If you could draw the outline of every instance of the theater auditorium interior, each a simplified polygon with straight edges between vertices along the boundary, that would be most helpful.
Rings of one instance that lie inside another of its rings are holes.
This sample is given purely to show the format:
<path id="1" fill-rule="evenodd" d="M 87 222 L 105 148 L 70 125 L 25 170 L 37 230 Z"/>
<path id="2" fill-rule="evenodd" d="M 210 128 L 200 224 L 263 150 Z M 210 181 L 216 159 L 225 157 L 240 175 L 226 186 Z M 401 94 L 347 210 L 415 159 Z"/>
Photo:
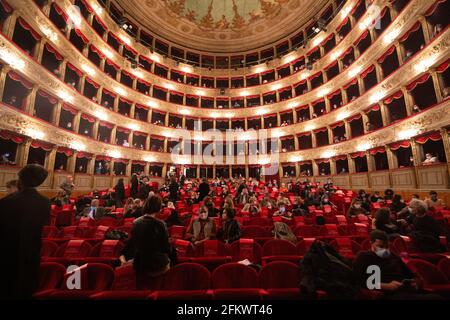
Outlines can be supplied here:
<path id="1" fill-rule="evenodd" d="M 387 300 L 450 300 L 450 45 L 449 0 L 0 0 L 0 253 L 0 300 L 129 300 L 212 301 L 256 301 L 266 314 L 274 301 Z"/>

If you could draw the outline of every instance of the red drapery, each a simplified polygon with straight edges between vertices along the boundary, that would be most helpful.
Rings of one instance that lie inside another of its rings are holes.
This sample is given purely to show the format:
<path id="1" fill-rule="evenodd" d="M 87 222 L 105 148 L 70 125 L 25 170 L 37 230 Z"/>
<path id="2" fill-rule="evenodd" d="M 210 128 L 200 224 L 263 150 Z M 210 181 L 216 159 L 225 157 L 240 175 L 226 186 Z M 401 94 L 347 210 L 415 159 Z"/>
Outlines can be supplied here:
<path id="1" fill-rule="evenodd" d="M 132 105 L 132 101 L 126 99 L 122 97 L 119 97 L 119 100 L 122 102 L 127 104 L 131 106 Z"/>
<path id="2" fill-rule="evenodd" d="M 41 39 L 41 35 L 32 28 L 23 18 L 19 18 L 18 21 L 22 28 L 30 32 L 30 33 L 34 39 L 38 41 Z"/>
<path id="3" fill-rule="evenodd" d="M 444 3 L 447 0 L 441 0 L 437 1 L 429 8 L 425 14 L 426 17 L 427 15 L 427 17 L 431 15 L 433 15 L 433 14 L 439 5 L 440 3 Z"/>
<path id="4" fill-rule="evenodd" d="M 264 115 L 263 118 L 266 119 L 274 117 L 278 117 L 277 116 L 276 114 L 267 114 L 269 115 Z"/>
<path id="5" fill-rule="evenodd" d="M 358 153 L 354 153 L 350 155 L 352 159 L 361 158 L 366 156 L 365 152 L 356 152 Z"/>
<path id="6" fill-rule="evenodd" d="M 12 11 L 12 9 L 10 5 L 8 4 L 6 0 L 0 0 L 0 3 L 5 11 L 6 12 L 8 13 Z"/>
<path id="7" fill-rule="evenodd" d="M 321 47 L 317 46 L 313 48 L 306 53 L 306 56 L 308 56 L 312 54 L 316 51 L 320 49 L 319 48 Z"/>
<path id="8" fill-rule="evenodd" d="M 354 79 L 345 85 L 343 87 L 344 90 L 348 89 L 350 86 L 357 84 L 357 78 Z"/>
<path id="9" fill-rule="evenodd" d="M 353 15 L 360 4 L 361 2 L 361 0 L 359 0 L 352 9 L 349 14 L 352 15 Z"/>
<path id="10" fill-rule="evenodd" d="M 120 127 L 117 127 L 117 131 L 120 132 L 127 134 L 129 134 L 131 131 L 129 129 Z"/>
<path id="11" fill-rule="evenodd" d="M 377 59 L 377 62 L 381 64 L 382 63 L 383 63 L 386 58 L 390 55 L 393 54 L 396 49 L 396 48 L 397 47 L 393 46 L 389 48 L 381 57 Z"/>
<path id="12" fill-rule="evenodd" d="M 139 136 L 147 137 L 147 133 L 136 131 L 134 131 L 134 135 Z"/>
<path id="13" fill-rule="evenodd" d="M 386 104 L 390 104 L 395 100 L 399 99 L 403 97 L 403 93 L 400 89 L 400 91 L 398 91 L 389 97 L 383 100 L 385 101 L 382 101 Z"/>
<path id="14" fill-rule="evenodd" d="M 298 133 L 296 134 L 298 138 L 299 137 L 306 136 L 310 136 L 311 134 L 311 132 L 307 131 L 309 132 Z"/>
<path id="15" fill-rule="evenodd" d="M 134 55 L 138 55 L 138 52 L 130 46 L 126 44 L 124 44 L 124 48 L 129 51 Z"/>
<path id="16" fill-rule="evenodd" d="M 278 90 L 279 93 L 287 92 L 288 91 L 292 91 L 292 87 L 290 86 L 289 86 L 279 89 Z"/>
<path id="17" fill-rule="evenodd" d="M 66 148 L 62 147 L 58 147 L 56 151 L 57 153 L 61 153 L 67 155 L 65 156 L 69 157 L 73 155 L 73 150 Z"/>
<path id="18" fill-rule="evenodd" d="M 336 27 L 336 31 L 339 32 L 342 27 L 349 21 L 349 17 L 347 15 L 342 22 Z"/>
<path id="19" fill-rule="evenodd" d="M 125 159 L 116 159 L 115 157 L 114 162 L 117 163 L 121 163 L 126 164 L 130 161 L 129 160 Z"/>
<path id="20" fill-rule="evenodd" d="M 338 155 L 340 156 L 336 156 L 332 158 L 334 160 L 332 161 L 347 160 L 347 156 L 345 155 Z"/>
<path id="21" fill-rule="evenodd" d="M 351 52 L 353 49 L 353 47 L 351 46 L 345 50 L 339 57 L 338 59 L 341 59 Z"/>
<path id="22" fill-rule="evenodd" d="M 107 162 L 111 161 L 111 158 L 107 156 L 99 155 L 97 156 L 96 156 L 95 160 L 98 161 L 107 161 Z"/>
<path id="23" fill-rule="evenodd" d="M 305 79 L 303 80 L 302 80 L 298 82 L 293 85 L 294 87 L 295 88 L 296 88 L 301 85 L 305 84 L 307 80 Z"/>
<path id="24" fill-rule="evenodd" d="M 325 101 L 325 99 L 323 98 L 321 98 L 317 100 L 312 102 L 311 105 L 314 106 Z"/>
<path id="25" fill-rule="evenodd" d="M 57 60 L 62 61 L 60 60 L 64 60 L 63 59 L 62 55 L 57 52 L 52 46 L 47 43 L 45 45 L 47 51 L 53 54 Z"/>
<path id="26" fill-rule="evenodd" d="M 353 122 L 351 121 L 357 120 L 362 118 L 362 114 L 357 114 L 353 116 L 348 118 L 347 119 L 348 122 Z"/>
<path id="27" fill-rule="evenodd" d="M 286 136 L 280 137 L 281 142 L 282 141 L 291 140 L 293 140 L 293 136 L 289 135 L 290 136 Z"/>
<path id="28" fill-rule="evenodd" d="M 327 98 L 330 99 L 336 95 L 340 94 L 341 92 L 340 88 L 339 90 L 338 88 L 337 90 L 327 95 Z"/>
<path id="29" fill-rule="evenodd" d="M 0 130 L 0 138 L 4 139 L 5 140 L 10 140 L 18 144 L 19 144 L 25 141 L 24 137 L 19 136 L 14 133 L 2 130 L 1 132 Z"/>
<path id="30" fill-rule="evenodd" d="M 297 110 L 294 111 L 298 112 L 305 109 L 309 109 L 309 105 L 304 105 L 302 106 L 301 106 L 295 109 Z"/>
<path id="31" fill-rule="evenodd" d="M 276 70 L 279 71 L 279 70 L 284 68 L 289 67 L 289 64 L 284 64 L 284 65 L 277 67 Z"/>
<path id="32" fill-rule="evenodd" d="M 9 77 L 13 80 L 19 82 L 27 89 L 32 89 L 33 85 L 32 83 L 27 80 L 26 80 L 18 74 L 12 71 L 11 70 L 8 74 Z"/>
<path id="33" fill-rule="evenodd" d="M 323 128 L 321 128 L 313 130 L 314 133 L 326 132 L 327 130 L 327 128 L 325 127 Z"/>
<path id="34" fill-rule="evenodd" d="M 170 69 L 164 65 L 158 64 L 160 63 L 155 63 L 156 66 L 165 70 L 166 70 Z"/>
<path id="35" fill-rule="evenodd" d="M 133 160 L 132 163 L 133 164 L 145 166 L 146 164 L 146 162 L 145 161 Z"/>
<path id="36" fill-rule="evenodd" d="M 174 91 L 170 91 L 171 96 L 172 95 L 181 96 L 181 98 L 184 94 L 181 92 Z"/>
<path id="37" fill-rule="evenodd" d="M 357 38 L 359 39 L 355 40 L 353 44 L 355 45 L 353 46 L 356 46 L 363 40 L 368 36 L 369 32 L 370 31 L 366 30 Z"/>
<path id="38" fill-rule="evenodd" d="M 81 118 L 91 123 L 94 123 L 96 121 L 95 118 L 83 113 L 81 114 Z"/>
<path id="39" fill-rule="evenodd" d="M 64 109 L 64 110 L 69 112 L 73 115 L 76 115 L 78 112 L 78 110 L 77 110 L 73 107 L 67 104 L 68 103 L 63 103 L 62 105 L 62 109 Z"/>
<path id="40" fill-rule="evenodd" d="M 94 45 L 90 45 L 90 48 L 92 52 L 96 53 L 99 57 L 100 59 L 104 59 L 105 57 L 104 53 L 96 47 Z"/>
<path id="41" fill-rule="evenodd" d="M 86 8 L 86 9 L 89 13 L 93 13 L 94 11 L 91 6 L 90 6 L 86 0 L 81 0 L 84 5 Z"/>
<path id="42" fill-rule="evenodd" d="M 80 31 L 82 30 L 80 30 L 76 28 L 74 29 L 76 34 L 80 37 L 85 44 L 88 44 L 89 42 L 88 38 Z"/>
<path id="43" fill-rule="evenodd" d="M 389 145 L 389 148 L 394 151 L 399 149 L 400 148 L 406 148 L 410 147 L 410 142 L 407 140 L 403 140 L 405 141 L 401 141 L 393 143 Z"/>
<path id="44" fill-rule="evenodd" d="M 418 84 L 420 84 L 424 83 L 429 79 L 430 75 L 431 74 L 427 73 L 419 77 L 409 84 L 406 87 L 407 90 L 410 91 L 414 90 Z"/>
<path id="45" fill-rule="evenodd" d="M 322 46 L 326 44 L 326 42 L 327 42 L 335 36 L 335 34 L 334 33 L 330 33 L 320 44 L 320 46 Z"/>
<path id="46" fill-rule="evenodd" d="M 33 148 L 38 148 L 43 149 L 43 150 L 48 152 L 49 151 L 52 149 L 52 145 L 51 144 L 36 140 L 33 140 L 30 146 Z"/>
<path id="47" fill-rule="evenodd" d="M 109 95 L 110 97 L 115 98 L 116 98 L 117 94 L 111 91 L 108 91 L 110 90 L 104 88 L 103 90 L 103 94 Z"/>
<path id="48" fill-rule="evenodd" d="M 109 32 L 109 35 L 113 38 L 118 42 L 121 44 L 123 44 L 123 41 L 117 36 L 113 33 L 111 32 Z"/>
<path id="49" fill-rule="evenodd" d="M 133 80 L 136 79 L 136 76 L 124 70 L 120 71 L 123 73 L 121 74 L 127 76 Z"/>
<path id="50" fill-rule="evenodd" d="M 85 78 L 87 82 L 93 86 L 93 87 L 97 89 L 101 86 L 89 78 L 87 77 Z"/>
<path id="51" fill-rule="evenodd" d="M 436 71 L 439 73 L 441 73 L 445 72 L 448 67 L 449 67 L 450 63 L 450 59 L 447 59 L 446 61 L 437 67 Z"/>
<path id="52" fill-rule="evenodd" d="M 168 92 L 168 88 L 167 90 L 166 88 L 154 85 L 154 89 L 160 90 L 166 93 Z"/>
<path id="53" fill-rule="evenodd" d="M 104 30 L 107 30 L 107 28 L 103 21 L 96 15 L 95 14 L 95 18 L 97 22 L 101 25 Z"/>
<path id="54" fill-rule="evenodd" d="M 413 33 L 417 31 L 421 26 L 420 22 L 419 21 L 415 23 L 412 28 L 407 31 L 399 40 L 401 42 L 403 42 L 407 40 L 411 33 Z"/>
<path id="55" fill-rule="evenodd" d="M 116 71 L 120 70 L 120 66 L 116 64 L 112 61 L 108 59 L 105 60 L 106 64 L 108 64 L 108 65 L 113 67 Z"/>
<path id="56" fill-rule="evenodd" d="M 330 159 L 328 158 L 324 158 L 322 159 L 317 159 L 314 161 L 318 164 L 325 163 L 329 163 L 330 161 Z"/>
<path id="57" fill-rule="evenodd" d="M 423 144 L 430 140 L 434 141 L 438 141 L 442 139 L 440 132 L 431 132 L 433 133 L 428 133 L 425 135 L 420 136 L 415 138 L 415 141 L 420 144 Z"/>
<path id="58" fill-rule="evenodd" d="M 67 23 L 68 19 L 68 16 L 57 4 L 53 2 L 53 5 L 57 14 L 63 17 L 63 18 Z"/>
<path id="59" fill-rule="evenodd" d="M 77 154 L 77 158 L 81 158 L 92 159 L 93 157 L 93 155 L 89 153 L 85 152 L 78 152 Z"/>
<path id="60" fill-rule="evenodd" d="M 263 96 L 263 97 L 276 94 L 276 92 L 274 91 L 269 91 L 271 92 L 267 92 L 262 94 Z"/>
<path id="61" fill-rule="evenodd" d="M 385 147 L 380 147 L 372 149 L 369 151 L 371 155 L 374 155 L 378 153 L 385 153 L 386 151 Z"/>
<path id="62" fill-rule="evenodd" d="M 151 86 L 151 83 L 148 82 L 138 77 L 137 79 L 137 83 L 138 82 L 145 85 L 149 87 Z"/>
<path id="63" fill-rule="evenodd" d="M 309 77 L 308 78 L 309 82 L 310 81 L 319 76 L 321 76 L 322 72 L 321 71 L 317 72 L 318 73 L 312 75 Z"/>
<path id="64" fill-rule="evenodd" d="M 114 125 L 104 121 L 100 121 L 99 124 L 101 126 L 103 126 L 109 129 L 111 129 L 115 126 Z"/>
<path id="65" fill-rule="evenodd" d="M 331 130 L 332 129 L 335 129 L 336 128 L 344 125 L 344 123 L 345 122 L 341 121 L 330 125 Z"/>
<path id="66" fill-rule="evenodd" d="M 376 68 L 374 67 L 376 66 L 372 65 L 369 67 L 360 74 L 362 75 L 360 75 L 362 79 L 363 79 Z"/>
<path id="67" fill-rule="evenodd" d="M 377 104 L 374 105 L 365 110 L 366 113 L 369 113 L 373 111 L 377 111 L 380 110 L 380 106 Z"/>
<path id="68" fill-rule="evenodd" d="M 333 67 L 337 65 L 338 61 L 339 60 L 334 60 L 333 62 L 328 65 L 324 67 L 324 71 L 327 71 Z"/>
<path id="69" fill-rule="evenodd" d="M 134 106 L 138 109 L 147 110 L 148 112 L 149 108 L 148 107 L 143 105 L 137 104 Z"/>
<path id="70" fill-rule="evenodd" d="M 70 63 L 67 63 L 67 67 L 71 70 L 73 71 L 80 77 L 84 74 L 77 68 Z"/>
<path id="71" fill-rule="evenodd" d="M 160 141 L 164 141 L 165 139 L 165 137 L 161 136 L 151 135 L 151 139 L 159 140 Z"/>
<path id="72" fill-rule="evenodd" d="M 46 99 L 52 104 L 54 105 L 55 104 L 58 102 L 57 99 L 51 96 L 47 93 L 43 91 L 39 90 L 38 93 L 38 95 Z"/>

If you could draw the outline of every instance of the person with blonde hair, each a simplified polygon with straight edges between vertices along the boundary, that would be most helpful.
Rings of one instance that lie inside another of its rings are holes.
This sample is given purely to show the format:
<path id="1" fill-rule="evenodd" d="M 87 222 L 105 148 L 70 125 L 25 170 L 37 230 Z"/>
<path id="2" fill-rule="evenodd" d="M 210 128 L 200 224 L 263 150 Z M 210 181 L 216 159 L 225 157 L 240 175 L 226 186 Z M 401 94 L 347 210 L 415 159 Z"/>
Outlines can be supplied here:
<path id="1" fill-rule="evenodd" d="M 257 202 L 255 197 L 250 197 L 249 202 L 243 207 L 242 211 L 245 212 L 249 212 L 250 215 L 255 216 L 259 215 L 261 211 L 261 210 Z"/>

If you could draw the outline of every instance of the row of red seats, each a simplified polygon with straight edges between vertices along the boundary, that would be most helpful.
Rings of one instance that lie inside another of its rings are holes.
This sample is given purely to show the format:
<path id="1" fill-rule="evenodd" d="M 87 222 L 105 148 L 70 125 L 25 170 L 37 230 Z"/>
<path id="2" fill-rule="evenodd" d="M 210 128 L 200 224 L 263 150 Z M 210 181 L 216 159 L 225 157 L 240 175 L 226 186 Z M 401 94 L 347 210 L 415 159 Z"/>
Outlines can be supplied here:
<path id="1" fill-rule="evenodd" d="M 95 263 L 91 263 L 81 266 L 78 271 L 81 278 L 80 289 L 68 290 L 67 281 L 71 274 L 66 273 L 65 267 L 59 264 L 50 262 L 42 263 L 39 290 L 34 296 L 39 299 L 90 299 L 94 300 L 117 299 L 194 300 L 198 299 L 202 300 L 215 299 L 219 300 L 234 299 L 242 300 L 279 299 L 286 300 L 291 299 L 298 300 L 302 298 L 299 288 L 301 277 L 301 271 L 298 265 L 284 261 L 275 261 L 264 266 L 259 273 L 251 267 L 236 263 L 228 263 L 219 267 L 211 273 L 201 265 L 194 263 L 183 263 L 174 267 L 162 277 L 156 278 L 147 283 L 145 290 L 136 290 L 136 276 L 130 264 L 115 271 L 109 266 Z M 437 266 L 423 260 L 413 259 L 408 262 L 407 266 L 422 278 L 426 290 L 450 297 L 450 259 L 446 258 L 441 260 Z M 366 294 L 361 297 L 379 297 L 381 294 Z M 317 298 L 326 297 L 326 293 L 318 292 Z"/>

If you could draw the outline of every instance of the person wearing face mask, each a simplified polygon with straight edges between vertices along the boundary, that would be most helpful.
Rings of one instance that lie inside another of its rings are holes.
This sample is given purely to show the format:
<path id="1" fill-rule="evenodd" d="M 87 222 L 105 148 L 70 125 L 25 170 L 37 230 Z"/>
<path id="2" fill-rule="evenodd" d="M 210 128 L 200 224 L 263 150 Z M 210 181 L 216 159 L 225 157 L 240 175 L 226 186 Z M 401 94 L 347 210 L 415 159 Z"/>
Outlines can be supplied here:
<path id="1" fill-rule="evenodd" d="M 223 222 L 222 227 L 219 231 L 217 237 L 223 241 L 228 244 L 240 239 L 241 234 L 240 227 L 238 222 L 235 218 L 235 214 L 233 209 L 229 208 L 224 208 L 222 215 Z"/>
<path id="2" fill-rule="evenodd" d="M 380 269 L 380 288 L 384 294 L 384 298 L 391 300 L 419 300 L 440 299 L 440 297 L 432 294 L 425 293 L 421 291 L 422 285 L 421 281 L 405 264 L 402 259 L 389 251 L 389 243 L 387 234 L 383 231 L 379 230 L 374 230 L 369 235 L 371 246 L 369 251 L 363 251 L 359 252 L 355 259 L 353 268 L 355 276 L 358 280 L 361 287 L 367 289 L 368 279 L 373 273 L 367 273 L 368 268 L 372 266 L 378 266 Z"/>
<path id="3" fill-rule="evenodd" d="M 352 203 L 350 207 L 347 212 L 347 216 L 356 216 L 360 214 L 367 215 L 369 212 L 365 210 L 362 206 L 362 205 L 361 201 L 356 198 L 354 198 Z"/>
<path id="4" fill-rule="evenodd" d="M 186 239 L 191 241 L 192 243 L 197 244 L 204 240 L 208 240 L 213 239 L 216 233 L 214 221 L 208 217 L 208 208 L 205 206 L 201 206 L 199 210 L 199 217 L 193 220 L 189 226 L 186 233 Z"/>
<path id="5" fill-rule="evenodd" d="M 365 191 L 361 189 L 358 193 L 357 199 L 361 201 L 361 204 L 363 208 L 367 211 L 370 211 L 370 204 L 369 197 Z"/>
<path id="6" fill-rule="evenodd" d="M 406 205 L 403 200 L 401 196 L 402 195 L 395 194 L 392 200 L 392 205 L 391 203 L 390 208 L 391 212 L 396 213 L 400 211 L 404 208 L 406 207 Z"/>

